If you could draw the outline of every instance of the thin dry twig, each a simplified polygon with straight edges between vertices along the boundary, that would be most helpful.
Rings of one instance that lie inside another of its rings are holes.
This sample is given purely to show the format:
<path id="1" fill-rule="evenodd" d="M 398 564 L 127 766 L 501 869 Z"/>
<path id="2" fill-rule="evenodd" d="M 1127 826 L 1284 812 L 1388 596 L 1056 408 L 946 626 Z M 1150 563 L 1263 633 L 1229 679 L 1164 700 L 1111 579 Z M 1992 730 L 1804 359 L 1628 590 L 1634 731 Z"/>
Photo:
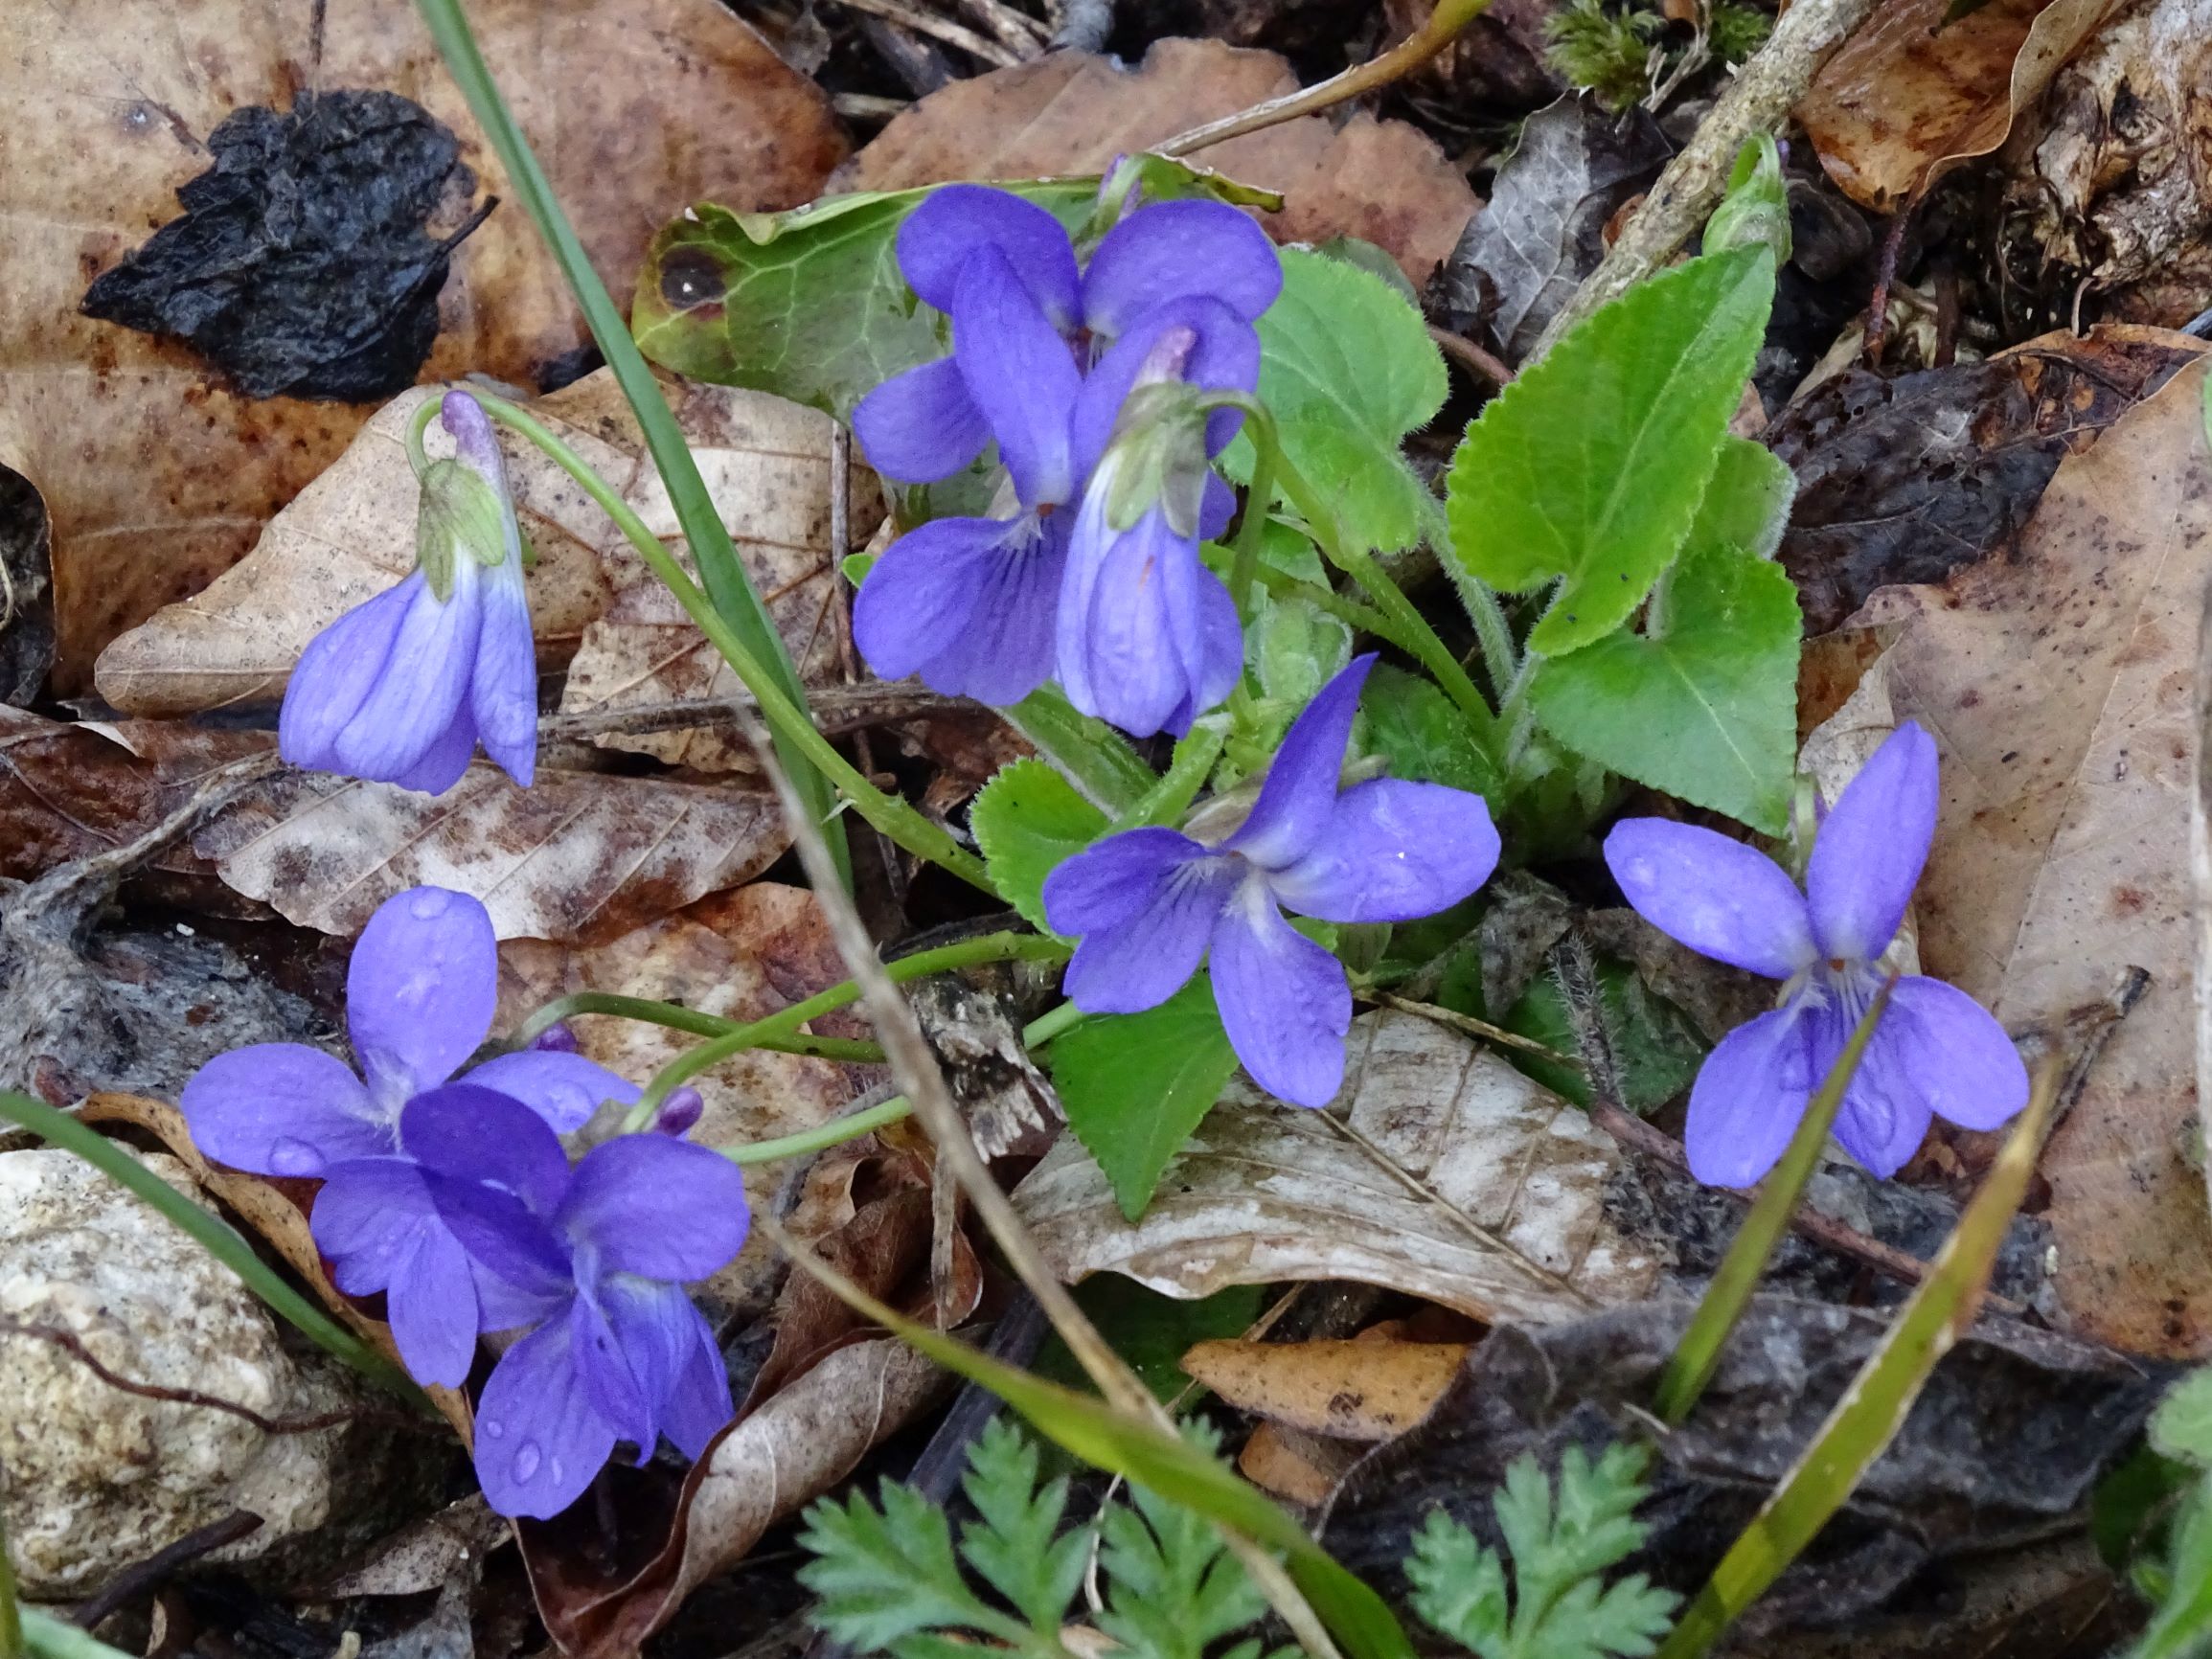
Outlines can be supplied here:
<path id="1" fill-rule="evenodd" d="M 252 1534 L 264 1524 L 262 1517 L 243 1509 L 235 1511 L 193 1532 L 115 1576 L 105 1586 L 73 1611 L 72 1620 L 80 1629 L 92 1630 L 115 1611 L 145 1591 L 158 1586 L 185 1565 Z"/>
<path id="2" fill-rule="evenodd" d="M 1437 56 L 1488 7 L 1490 0 L 1440 0 L 1426 23 L 1405 41 L 1376 57 L 1313 85 L 1177 134 L 1153 149 L 1158 153 L 1175 158 L 1225 141 L 1320 111 L 1393 82 Z"/>
<path id="3" fill-rule="evenodd" d="M 1582 1057 L 1564 1053 L 1540 1042 L 1468 1014 L 1390 992 L 1378 992 L 1374 998 L 1383 1006 L 1413 1014 L 1473 1038 L 1495 1045 L 1509 1047 L 1576 1070 L 1587 1070 Z"/>
<path id="4" fill-rule="evenodd" d="M 353 1409 L 342 1409 L 298 1418 L 271 1419 L 241 1404 L 196 1391 L 136 1381 L 118 1375 L 97 1358 L 75 1333 L 57 1327 L 26 1323 L 0 1315 L 0 1334 L 37 1340 L 65 1352 L 100 1380 L 118 1391 L 158 1402 L 173 1403 L 208 1409 L 240 1419 L 268 1436 L 287 1436 L 316 1432 L 351 1422 L 362 1414 Z"/>
<path id="5" fill-rule="evenodd" d="M 1446 354 L 1467 371 L 1501 388 L 1514 380 L 1514 371 L 1487 350 L 1452 330 L 1430 324 L 1428 331 L 1432 339 Z"/>
<path id="6" fill-rule="evenodd" d="M 921 34 L 929 35 L 997 67 L 1009 67 L 1022 60 L 1018 56 L 995 40 L 991 39 L 961 24 L 939 16 L 900 0 L 834 0 L 837 4 L 891 21 Z"/>
<path id="7" fill-rule="evenodd" d="M 967 698 L 946 695 L 906 684 L 865 684 L 810 688 L 809 704 L 818 729 L 829 737 L 932 716 L 989 714 L 988 707 Z M 604 734 L 637 735 L 683 729 L 726 727 L 734 723 L 733 703 L 751 714 L 758 710 L 750 701 L 718 696 L 588 709 L 541 716 L 538 726 L 539 739 L 546 741 L 585 739 Z"/>
<path id="8" fill-rule="evenodd" d="M 1547 327 L 1528 359 L 1535 362 L 1568 330 L 1669 261 L 1702 225 L 1720 199 L 1742 144 L 1759 132 L 1778 129 L 1824 62 L 1873 11 L 1874 0 L 1798 0 L 1780 16 L 1770 36 L 1727 85 L 1684 148 L 1670 161 L 1606 257 Z"/>

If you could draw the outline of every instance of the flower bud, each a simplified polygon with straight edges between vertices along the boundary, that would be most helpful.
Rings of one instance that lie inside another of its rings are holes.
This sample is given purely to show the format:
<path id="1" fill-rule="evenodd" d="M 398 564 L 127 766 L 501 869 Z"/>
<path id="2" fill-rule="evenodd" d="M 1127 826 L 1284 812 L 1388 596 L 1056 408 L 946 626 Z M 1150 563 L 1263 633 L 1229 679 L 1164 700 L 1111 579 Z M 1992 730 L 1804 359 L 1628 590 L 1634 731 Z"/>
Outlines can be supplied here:
<path id="1" fill-rule="evenodd" d="M 665 1099 L 652 1125 L 654 1132 L 679 1138 L 688 1133 L 702 1118 L 704 1106 L 703 1098 L 697 1089 L 687 1085 L 673 1090 Z"/>
<path id="2" fill-rule="evenodd" d="M 579 1052 L 579 1040 L 571 1028 L 563 1022 L 557 1022 L 538 1034 L 529 1044 L 531 1051 L 571 1054 Z"/>

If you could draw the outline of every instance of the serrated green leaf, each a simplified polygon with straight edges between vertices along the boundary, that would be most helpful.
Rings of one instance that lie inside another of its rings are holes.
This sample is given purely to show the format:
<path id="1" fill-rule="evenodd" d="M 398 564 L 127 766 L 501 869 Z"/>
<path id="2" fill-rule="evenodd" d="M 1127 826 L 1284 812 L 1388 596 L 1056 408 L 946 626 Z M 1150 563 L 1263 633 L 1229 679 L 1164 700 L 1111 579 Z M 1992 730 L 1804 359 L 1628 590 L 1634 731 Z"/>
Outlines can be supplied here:
<path id="1" fill-rule="evenodd" d="M 1645 634 L 1619 633 L 1540 666 L 1530 687 L 1530 702 L 1541 726 L 1561 742 L 1615 772 L 1773 834 L 1787 829 L 1795 754 L 1796 684 L 1801 624 L 1795 586 L 1778 565 L 1724 547 L 1686 551 Z"/>
<path id="2" fill-rule="evenodd" d="M 1722 440 L 1713 474 L 1685 540 L 1685 547 L 1730 547 L 1765 559 L 1773 557 L 1786 527 L 1796 490 L 1796 478 L 1788 466 L 1760 443 L 1729 435 Z"/>
<path id="3" fill-rule="evenodd" d="M 2149 1440 L 2155 1450 L 2167 1457 L 2212 1468 L 2212 1369 L 2201 1369 L 2185 1375 L 2168 1392 L 2149 1422 Z"/>
<path id="4" fill-rule="evenodd" d="M 1217 1531 L 1196 1512 L 1158 1496 L 1147 1487 L 1132 1486 L 1133 1506 L 1116 1506 L 1106 1513 L 1102 1526 L 1101 1564 L 1107 1577 L 1107 1606 L 1098 1622 L 1105 1632 L 1147 1659 L 1202 1659 L 1211 1644 L 1256 1622 L 1267 1607 L 1239 1562 L 1227 1554 Z"/>
<path id="5" fill-rule="evenodd" d="M 1002 768 L 977 797 L 970 809 L 969 826 L 997 890 L 1034 927 L 1052 932 L 1044 913 L 1040 887 L 1061 861 L 1083 850 L 1107 830 L 1106 815 L 1079 793 L 1056 769 L 1039 761 L 1022 760 Z"/>
<path id="6" fill-rule="evenodd" d="M 1004 1419 L 993 1419 L 970 1450 L 964 1489 L 978 1513 L 980 1523 L 964 1529 L 960 1551 L 965 1559 L 1041 1633 L 1057 1633 L 1083 1576 L 1089 1556 L 1090 1532 L 1081 1528 L 1058 1536 L 1069 1490 L 1064 1475 L 1038 1489 L 1038 1457 L 1037 1446 Z"/>
<path id="7" fill-rule="evenodd" d="M 953 1554 L 948 1525 L 943 1511 L 901 1483 L 885 1481 L 880 1510 L 856 1491 L 844 1506 L 826 1498 L 808 1510 L 802 1542 L 816 1557 L 798 1571 L 799 1581 L 819 1599 L 815 1621 L 837 1640 L 866 1650 L 879 1650 L 930 1628 L 976 1628 L 1003 1636 L 1021 1627 L 981 1602 L 965 1584 Z"/>
<path id="8" fill-rule="evenodd" d="M 1502 1659 L 1507 1650 L 1510 1613 L 1506 1577 L 1502 1561 L 1465 1526 L 1436 1509 L 1413 1537 L 1413 1552 L 1405 1563 L 1405 1573 L 1413 1590 L 1412 1606 L 1424 1621 L 1486 1659 Z"/>
<path id="9" fill-rule="evenodd" d="M 1773 289 L 1773 263 L 1766 248 L 1746 248 L 1696 260 L 1648 280 L 1577 327 L 1486 406 L 1457 451 L 1448 478 L 1449 556 L 1494 588 L 1520 593 L 1562 578 L 1560 593 L 1529 636 L 1529 648 L 1556 658 L 1588 646 L 1628 621 L 1681 545 L 1715 466 L 1717 452 L 1763 336 Z"/>
<path id="10" fill-rule="evenodd" d="M 664 227 L 649 250 L 631 308 L 631 332 L 647 357 L 689 378 L 768 391 L 846 418 L 861 397 L 890 375 L 945 353 L 944 320 L 914 298 L 896 263 L 897 227 L 927 191 L 838 195 L 782 214 L 739 214 L 706 203 Z M 1073 231 L 1090 212 L 1097 181 L 1073 178 L 1002 186 L 1043 206 Z"/>
<path id="11" fill-rule="evenodd" d="M 1448 390 L 1447 372 L 1419 311 L 1380 278 L 1351 263 L 1313 253 L 1284 249 L 1284 292 L 1257 323 L 1263 347 L 1258 394 L 1275 415 L 1286 457 L 1334 507 L 1342 533 L 1361 546 L 1386 552 L 1419 541 L 1434 499 L 1401 453 L 1403 437 L 1434 419 Z M 1248 480 L 1253 454 L 1248 437 L 1240 436 L 1223 464 L 1239 480 Z"/>
<path id="12" fill-rule="evenodd" d="M 1048 1054 L 1053 1079 L 1075 1135 L 1106 1173 L 1126 1216 L 1140 1219 L 1165 1169 L 1213 1105 L 1238 1062 L 1216 1009 L 1209 978 L 1201 972 L 1166 1003 L 1139 1014 L 1093 1016 L 1056 1040 Z"/>
<path id="13" fill-rule="evenodd" d="M 1496 799 L 1504 787 L 1492 760 L 1454 705 L 1430 680 L 1380 663 L 1371 673 L 1361 699 L 1365 750 L 1384 761 L 1391 776 L 1409 781 L 1434 783 Z"/>

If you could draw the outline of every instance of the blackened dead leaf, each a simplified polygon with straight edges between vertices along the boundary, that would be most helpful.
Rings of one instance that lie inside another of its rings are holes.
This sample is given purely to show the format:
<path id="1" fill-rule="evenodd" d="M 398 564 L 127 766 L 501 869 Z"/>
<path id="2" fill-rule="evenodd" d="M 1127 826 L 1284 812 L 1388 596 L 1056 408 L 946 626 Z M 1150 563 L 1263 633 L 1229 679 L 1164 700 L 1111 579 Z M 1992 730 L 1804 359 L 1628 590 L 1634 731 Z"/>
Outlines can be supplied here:
<path id="1" fill-rule="evenodd" d="M 2011 547 L 2063 458 L 2089 449 L 2106 427 L 2205 349 L 2188 337 L 2155 330 L 2106 327 L 2081 339 L 2052 334 L 1991 359 L 1888 378 L 1855 370 L 1816 388 L 1785 412 L 1765 434 L 1769 446 L 1798 476 L 1798 493 L 1778 557 L 1799 586 L 1808 635 L 1835 629 L 1879 586 L 1945 580 L 1952 572 Z"/>
<path id="2" fill-rule="evenodd" d="M 229 115 L 206 140 L 215 164 L 176 193 L 186 211 L 92 284 L 81 304 L 84 314 L 144 331 L 180 336 L 256 398 L 281 396 L 356 402 L 386 398 L 414 382 L 439 330 L 438 301 L 454 243 L 471 222 L 434 235 L 430 221 L 456 197 L 465 205 L 475 190 L 454 134 L 412 101 L 387 91 L 304 92 L 290 112 L 247 106 Z"/>
<path id="3" fill-rule="evenodd" d="M 1874 1610 L 1929 1562 L 2025 1543 L 2080 1520 L 2090 1489 L 2106 1465 L 2133 1441 L 2164 1380 L 2121 1355 L 2017 1325 L 1983 1321 L 1936 1368 L 1899 1435 L 1830 1526 L 1759 1605 L 1757 1636 L 1813 1622 L 1832 1626 Z M 1402 1603 L 1402 1562 L 1412 1531 L 1440 1507 L 1495 1546 L 1500 1541 L 1488 1500 L 1515 1458 L 1528 1452 L 1554 1470 L 1565 1448 L 1646 1435 L 1650 1394 L 1691 1312 L 1687 1301 L 1615 1310 L 1546 1329 L 1501 1328 L 1477 1348 L 1451 1388 L 1418 1428 L 1374 1452 L 1352 1471 L 1333 1501 L 1322 1540 L 1344 1563 Z M 1694 1590 L 1807 1444 L 1884 1332 L 1881 1316 L 1775 1296 L 1755 1298 L 1698 1411 L 1658 1443 L 1653 1498 L 1639 1512 L 1653 1530 L 1647 1548 L 1626 1564 L 1679 1590 Z"/>
<path id="4" fill-rule="evenodd" d="M 1629 198 L 1649 186 L 1673 150 L 1652 115 L 1639 105 L 1616 117 L 1585 92 L 1560 99 L 1526 121 L 1519 146 L 1500 168 L 1490 202 L 1471 219 L 1443 269 L 1443 301 L 1452 324 L 1464 330 L 1487 325 L 1504 357 L 1516 363 L 1604 255 L 1606 224 Z"/>
<path id="5" fill-rule="evenodd" d="M 10 466 L 8 454 L 0 453 L 0 704 L 21 707 L 30 702 L 44 680 L 54 656 L 55 641 L 50 558 L 51 522 L 45 505 L 30 480 Z"/>

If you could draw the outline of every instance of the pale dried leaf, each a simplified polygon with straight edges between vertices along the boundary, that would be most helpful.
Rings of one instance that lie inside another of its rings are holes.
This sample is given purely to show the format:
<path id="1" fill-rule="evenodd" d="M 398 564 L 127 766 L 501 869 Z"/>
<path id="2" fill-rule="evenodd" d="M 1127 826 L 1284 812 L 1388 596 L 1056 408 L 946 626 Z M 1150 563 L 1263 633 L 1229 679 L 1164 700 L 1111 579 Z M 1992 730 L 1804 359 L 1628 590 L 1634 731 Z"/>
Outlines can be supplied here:
<path id="1" fill-rule="evenodd" d="M 1898 639 L 1878 668 L 1898 717 L 1921 720 L 1944 752 L 1944 802 L 1934 847 L 1918 897 L 1921 955 L 1928 969 L 1984 1000 L 2015 1030 L 2047 1025 L 2107 996 L 2124 966 L 2149 969 L 2151 989 L 2109 1038 L 2079 1102 L 2054 1133 L 2041 1168 L 2053 1188 L 2045 1218 L 2058 1237 L 2057 1292 L 2081 1329 L 2125 1349 L 2186 1355 L 2212 1340 L 2212 1230 L 2201 1173 L 2188 1159 L 2196 1136 L 2194 950 L 2186 855 L 2198 617 L 2212 564 L 2212 479 L 2200 403 L 2206 369 L 2198 363 L 2114 423 L 2090 451 L 2064 460 L 2011 556 L 1959 572 L 1945 588 L 1884 589 L 1860 613 L 1861 622 L 1896 625 Z"/>
<path id="2" fill-rule="evenodd" d="M 1262 1421 L 1239 1454 L 1238 1468 L 1244 1477 L 1270 1493 L 1310 1509 L 1323 1504 L 1363 1449 L 1355 1443 L 1333 1441 Z"/>
<path id="3" fill-rule="evenodd" d="M 2018 114 L 2038 100 L 2056 74 L 2119 6 L 2122 0 L 1994 0 L 1955 22 L 1943 22 L 1950 0 L 1900 0 L 1875 9 L 1868 21 L 1823 66 L 1794 111 L 1831 177 L 1856 200 L 1886 212 L 1920 194 L 1944 170 L 1955 163 L 1987 154 L 2004 143 Z"/>
<path id="4" fill-rule="evenodd" d="M 411 97 L 455 132 L 484 196 L 504 201 L 457 251 L 426 377 L 482 372 L 529 385 L 588 340 L 565 285 L 408 0 L 221 0 L 182 8 L 171 0 L 104 0 L 101 7 L 32 6 L 11 11 L 0 68 L 0 105 L 39 115 L 0 127 L 0 211 L 10 252 L 0 308 L 0 462 L 34 483 L 52 508 L 59 691 L 84 690 L 97 653 L 117 634 L 217 575 L 248 550 L 264 521 L 341 453 L 368 412 L 351 405 L 241 398 L 188 348 L 79 315 L 85 284 L 179 213 L 174 191 L 209 166 L 205 139 L 228 114 L 250 104 L 287 110 L 306 87 L 376 88 Z M 812 197 L 846 148 L 826 96 L 716 0 L 576 0 L 551 19 L 540 0 L 477 0 L 468 12 L 490 62 L 597 267 L 616 293 L 627 292 L 652 229 L 703 194 L 743 211 L 790 207 Z"/>
<path id="5" fill-rule="evenodd" d="M 1109 57 L 1067 51 L 949 84 L 895 119 L 832 181 L 849 190 L 896 190 L 946 181 L 1019 178 L 1099 171 L 1112 159 L 1297 88 L 1297 79 L 1282 57 L 1208 40 L 1167 37 L 1156 41 L 1134 70 Z M 1285 209 L 1261 220 L 1278 240 L 1322 240 L 1354 236 L 1386 248 L 1417 285 L 1448 255 L 1477 203 L 1462 173 L 1427 136 L 1404 123 L 1376 120 L 1362 111 L 1339 121 L 1309 116 L 1208 148 L 1191 159 L 1239 181 L 1282 192 Z"/>
<path id="6" fill-rule="evenodd" d="M 1421 1420 L 1456 1375 L 1471 1347 L 1466 1344 L 1386 1340 L 1318 1340 L 1296 1343 L 1220 1340 L 1197 1343 L 1182 1356 L 1181 1368 L 1229 1404 L 1280 1424 L 1331 1438 L 1368 1442 L 1391 1439 Z"/>
<path id="7" fill-rule="evenodd" d="M 417 486 L 402 444 L 406 426 L 430 391 L 410 391 L 384 406 L 340 458 L 268 525 L 249 557 L 185 603 L 170 606 L 112 645 L 100 658 L 99 688 L 107 701 L 129 713 L 174 716 L 226 705 L 274 703 L 306 644 L 339 615 L 406 576 L 415 558 Z M 521 523 L 538 557 L 527 580 L 542 666 L 570 665 L 564 710 L 617 707 L 734 693 L 736 680 L 610 520 L 558 466 L 526 442 L 501 431 Z M 746 567 L 804 670 L 819 681 L 836 675 L 845 660 L 842 609 L 828 543 L 832 424 L 828 417 L 758 392 L 699 386 L 677 399 L 677 415 Z M 611 375 L 604 370 L 532 406 L 688 562 L 668 498 Z M 734 739 L 676 731 L 599 740 L 690 763 L 731 764 Z M 883 509 L 871 474 L 855 467 L 850 487 L 855 522 L 872 529 Z M 425 440 L 435 455 L 448 443 L 435 427 Z"/>
<path id="8" fill-rule="evenodd" d="M 1354 1021 L 1344 1092 L 1327 1112 L 1304 1112 L 1259 1099 L 1237 1082 L 1167 1171 L 1141 1223 L 1127 1222 L 1096 1165 L 1073 1143 L 1063 1143 L 1020 1185 L 1015 1202 L 1045 1258 L 1066 1281 L 1111 1269 L 1171 1296 L 1195 1299 L 1235 1284 L 1346 1279 L 1411 1292 L 1485 1322 L 1550 1323 L 1649 1294 L 1660 1266 L 1606 1215 L 1604 1193 L 1621 1154 L 1582 1113 L 1462 1036 L 1416 1016 L 1387 1011 Z"/>

